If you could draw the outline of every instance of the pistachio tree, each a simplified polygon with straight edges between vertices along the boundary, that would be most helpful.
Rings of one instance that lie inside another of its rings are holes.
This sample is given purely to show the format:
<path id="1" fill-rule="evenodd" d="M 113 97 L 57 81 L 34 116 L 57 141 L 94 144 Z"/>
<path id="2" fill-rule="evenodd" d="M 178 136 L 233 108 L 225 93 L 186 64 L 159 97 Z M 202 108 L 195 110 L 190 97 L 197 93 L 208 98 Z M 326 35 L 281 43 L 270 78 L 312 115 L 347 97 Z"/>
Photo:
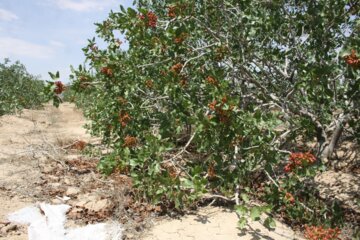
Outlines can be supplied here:
<path id="1" fill-rule="evenodd" d="M 192 202 L 204 193 L 231 198 L 234 194 L 243 196 L 243 202 L 248 198 L 242 194 L 254 185 L 254 180 L 263 173 L 277 186 L 275 174 L 282 169 L 290 152 L 298 151 L 299 144 L 309 141 L 316 141 L 315 149 L 308 149 L 313 155 L 300 154 L 294 156 L 310 156 L 307 161 L 313 163 L 315 159 L 325 161 L 330 159 L 345 129 L 353 140 L 359 137 L 359 72 L 360 62 L 356 52 L 360 45 L 359 1 L 331 0 L 284 0 L 270 1 L 246 0 L 158 1 L 145 0 L 134 2 L 135 7 L 111 12 L 106 20 L 97 24 L 97 38 L 90 39 L 84 50 L 88 64 L 73 70 L 73 89 L 79 92 L 87 91 L 94 96 L 94 101 L 84 109 L 91 122 L 89 128 L 93 134 L 98 135 L 114 150 L 111 154 L 104 156 L 99 166 L 105 173 L 117 168 L 132 175 L 141 196 L 148 196 L 156 202 L 168 202 L 180 207 Z"/>
<path id="2" fill-rule="evenodd" d="M 41 107 L 45 99 L 42 94 L 42 91 L 44 87 L 44 82 L 37 77 L 32 75 L 28 73 L 24 65 L 19 62 L 11 63 L 9 59 L 5 59 L 3 63 L 0 63 L 0 115 L 12 113 L 21 110 L 25 108 L 36 108 Z"/>

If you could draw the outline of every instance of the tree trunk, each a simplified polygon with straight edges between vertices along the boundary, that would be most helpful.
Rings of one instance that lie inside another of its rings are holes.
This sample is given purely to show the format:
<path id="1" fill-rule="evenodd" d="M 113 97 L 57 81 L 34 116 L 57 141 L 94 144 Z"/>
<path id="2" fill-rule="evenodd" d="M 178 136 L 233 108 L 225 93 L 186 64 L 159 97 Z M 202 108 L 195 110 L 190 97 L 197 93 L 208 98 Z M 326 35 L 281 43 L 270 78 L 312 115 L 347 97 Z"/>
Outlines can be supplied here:
<path id="1" fill-rule="evenodd" d="M 348 117 L 347 116 L 343 116 L 338 120 L 336 122 L 330 138 L 328 138 L 329 140 L 322 144 L 320 144 L 319 154 L 320 158 L 323 163 L 327 163 L 333 154 L 337 144 L 343 132 L 345 123 L 348 119 Z"/>

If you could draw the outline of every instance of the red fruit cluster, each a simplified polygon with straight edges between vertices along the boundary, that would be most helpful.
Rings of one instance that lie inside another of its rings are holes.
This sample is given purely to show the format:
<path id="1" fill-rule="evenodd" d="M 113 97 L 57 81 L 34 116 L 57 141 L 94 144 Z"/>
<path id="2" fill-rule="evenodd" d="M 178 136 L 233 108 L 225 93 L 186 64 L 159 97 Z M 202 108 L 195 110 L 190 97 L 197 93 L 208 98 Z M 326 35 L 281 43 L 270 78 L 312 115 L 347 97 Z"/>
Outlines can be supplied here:
<path id="1" fill-rule="evenodd" d="M 111 68 L 107 67 L 103 67 L 102 69 L 101 67 L 101 71 L 100 69 L 101 73 L 102 73 L 110 77 L 113 75 L 113 72 Z"/>
<path id="2" fill-rule="evenodd" d="M 168 16 L 171 18 L 175 18 L 176 16 L 176 11 L 175 13 L 176 8 L 173 6 L 169 7 L 168 8 Z"/>
<path id="3" fill-rule="evenodd" d="M 356 51 L 353 49 L 351 52 L 351 54 L 344 57 L 346 63 L 352 67 L 355 68 L 360 67 L 360 60 L 356 55 Z"/>
<path id="4" fill-rule="evenodd" d="M 145 84 L 148 89 L 152 89 L 153 87 L 153 82 L 150 78 L 149 80 L 147 80 L 146 79 Z"/>
<path id="5" fill-rule="evenodd" d="M 178 172 L 174 166 L 169 166 L 168 170 L 167 168 L 169 174 L 172 179 L 176 179 L 178 176 Z"/>
<path id="6" fill-rule="evenodd" d="M 305 226 L 305 235 L 306 239 L 311 240 L 336 240 L 340 239 L 339 236 L 341 232 L 342 231 L 338 228 L 333 229 L 331 228 L 324 228 L 321 226 Z"/>
<path id="7" fill-rule="evenodd" d="M 179 63 L 176 64 L 171 67 L 171 71 L 174 73 L 180 73 L 183 67 L 183 64 Z"/>
<path id="8" fill-rule="evenodd" d="M 129 122 L 131 119 L 130 115 L 128 113 L 124 112 L 125 113 L 120 113 L 119 116 L 119 122 L 120 122 L 122 127 L 126 127 L 126 126 Z"/>
<path id="9" fill-rule="evenodd" d="M 215 112 L 216 116 L 218 116 L 221 123 L 226 123 L 228 122 L 230 118 L 230 114 L 234 107 L 235 106 L 230 105 L 229 109 L 227 110 L 222 109 L 227 102 L 227 98 L 228 97 L 224 96 L 221 101 L 220 104 L 215 100 L 209 104 L 208 105 L 209 109 Z M 209 114 L 211 115 L 208 115 L 208 118 L 211 119 L 213 118 L 213 115 Z"/>
<path id="10" fill-rule="evenodd" d="M 287 192 L 285 194 L 285 200 L 290 203 L 292 204 L 295 203 L 295 199 L 293 195 L 291 193 Z"/>
<path id="11" fill-rule="evenodd" d="M 150 12 L 147 13 L 148 21 L 148 26 L 151 27 L 155 28 L 157 24 L 157 17 L 154 13 L 150 11 Z"/>
<path id="12" fill-rule="evenodd" d="M 209 75 L 206 79 L 207 82 L 211 85 L 218 86 L 218 82 L 214 77 L 210 76 Z"/>
<path id="13" fill-rule="evenodd" d="M 57 94 L 61 94 L 65 89 L 65 88 L 64 84 L 60 81 L 57 81 L 54 83 L 56 87 L 54 90 L 55 93 Z"/>
<path id="14" fill-rule="evenodd" d="M 217 101 L 215 100 L 209 104 L 208 105 L 209 109 L 213 111 L 217 110 L 216 109 Z"/>
<path id="15" fill-rule="evenodd" d="M 176 179 L 178 176 L 180 172 L 171 164 L 165 163 L 167 164 L 162 164 L 161 167 L 165 170 L 166 170 L 169 175 L 172 179 Z"/>
<path id="16" fill-rule="evenodd" d="M 123 147 L 133 147 L 137 145 L 137 138 L 132 136 L 127 135 L 124 139 L 124 142 Z"/>
<path id="17" fill-rule="evenodd" d="M 181 87 L 186 87 L 188 82 L 187 79 L 181 79 L 179 83 Z"/>
<path id="18" fill-rule="evenodd" d="M 284 171 L 286 172 L 290 172 L 294 169 L 298 167 L 303 167 L 313 163 L 316 161 L 316 157 L 312 154 L 309 152 L 305 152 L 307 153 L 291 153 L 290 157 L 289 158 L 289 163 L 284 167 Z"/>
<path id="19" fill-rule="evenodd" d="M 176 44 L 180 44 L 184 42 L 188 36 L 189 35 L 185 33 L 181 33 L 179 36 L 174 39 L 174 41 Z"/>
<path id="20" fill-rule="evenodd" d="M 178 37 L 174 39 L 174 41 L 176 44 L 180 44 L 185 40 L 180 37 Z"/>
<path id="21" fill-rule="evenodd" d="M 142 14 L 138 15 L 139 19 L 143 20 L 147 20 L 147 23 L 146 23 L 148 27 L 150 27 L 155 28 L 157 25 L 157 21 L 158 19 L 154 12 L 149 11 L 146 15 L 146 16 Z"/>

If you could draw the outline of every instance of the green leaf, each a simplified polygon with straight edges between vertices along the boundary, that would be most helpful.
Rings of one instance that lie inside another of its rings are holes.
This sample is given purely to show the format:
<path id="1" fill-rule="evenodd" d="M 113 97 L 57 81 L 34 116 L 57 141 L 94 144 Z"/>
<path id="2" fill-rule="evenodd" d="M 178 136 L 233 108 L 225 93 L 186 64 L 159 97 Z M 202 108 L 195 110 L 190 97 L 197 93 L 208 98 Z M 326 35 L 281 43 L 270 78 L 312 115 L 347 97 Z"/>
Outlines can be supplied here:
<path id="1" fill-rule="evenodd" d="M 127 147 L 123 149 L 124 153 L 124 157 L 129 157 L 130 155 L 130 149 Z"/>
<path id="2" fill-rule="evenodd" d="M 237 224 L 239 229 L 244 229 L 244 227 L 245 227 L 247 223 L 247 219 L 245 217 L 241 217 L 239 221 L 238 220 L 238 224 Z"/>
<path id="3" fill-rule="evenodd" d="M 128 11 L 128 15 L 131 17 L 135 17 L 136 15 L 136 11 L 134 9 L 130 8 L 128 8 L 127 11 Z"/>
<path id="4" fill-rule="evenodd" d="M 55 79 L 56 78 L 54 74 L 50 72 L 47 73 L 50 75 L 51 79 Z"/>
<path id="5" fill-rule="evenodd" d="M 270 229 L 274 229 L 276 228 L 276 224 L 275 220 L 271 217 L 270 216 L 266 218 L 264 222 L 264 225 L 267 229 L 272 230 Z"/>
<path id="6" fill-rule="evenodd" d="M 160 195 L 164 193 L 164 189 L 160 188 L 161 189 L 158 189 L 155 193 L 158 195 Z"/>
<path id="7" fill-rule="evenodd" d="M 179 198 L 175 198 L 175 208 L 179 209 L 182 204 L 181 203 L 181 202 Z"/>
<path id="8" fill-rule="evenodd" d="M 261 212 L 260 207 L 253 207 L 250 211 L 250 216 L 253 221 L 257 221 L 261 219 L 260 218 Z"/>
<path id="9" fill-rule="evenodd" d="M 242 200 L 246 203 L 250 202 L 249 201 L 248 195 L 244 193 L 242 193 L 241 196 Z"/>
<path id="10" fill-rule="evenodd" d="M 272 209 L 272 206 L 270 205 L 266 205 L 261 207 L 261 211 L 267 213 L 271 213 Z"/>
<path id="11" fill-rule="evenodd" d="M 243 216 L 247 214 L 248 210 L 244 205 L 239 205 L 235 206 L 235 211 L 241 216 Z"/>
<path id="12" fill-rule="evenodd" d="M 181 185 L 185 188 L 193 189 L 194 188 L 194 184 L 193 181 L 192 181 L 188 179 L 185 179 L 183 180 Z"/>
<path id="13" fill-rule="evenodd" d="M 131 159 L 129 160 L 129 164 L 131 167 L 135 167 L 139 165 L 137 161 L 135 159 Z"/>

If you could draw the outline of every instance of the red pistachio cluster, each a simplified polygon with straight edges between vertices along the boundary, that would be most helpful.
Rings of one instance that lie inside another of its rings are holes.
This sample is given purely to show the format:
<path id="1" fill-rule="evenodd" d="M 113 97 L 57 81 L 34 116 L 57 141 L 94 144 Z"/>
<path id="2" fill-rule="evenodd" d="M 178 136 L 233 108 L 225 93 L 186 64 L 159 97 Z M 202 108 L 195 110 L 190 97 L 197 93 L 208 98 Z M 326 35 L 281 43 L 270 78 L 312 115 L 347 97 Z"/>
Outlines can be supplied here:
<path id="1" fill-rule="evenodd" d="M 284 167 L 284 171 L 286 172 L 290 172 L 294 169 L 298 167 L 303 167 L 313 163 L 316 161 L 316 157 L 312 154 L 309 152 L 305 152 L 307 153 L 291 153 L 290 157 L 289 158 L 289 163 Z"/>
<path id="2" fill-rule="evenodd" d="M 176 44 L 180 44 L 185 40 L 183 38 L 179 37 L 178 37 L 174 39 L 174 41 Z"/>
<path id="3" fill-rule="evenodd" d="M 342 231 L 338 228 L 333 229 L 331 228 L 324 228 L 321 226 L 305 226 L 305 235 L 306 239 L 311 240 L 336 240 L 340 239 L 339 236 L 341 232 Z"/>
<path id="4" fill-rule="evenodd" d="M 102 71 L 100 72 L 108 76 L 109 77 L 111 77 L 113 74 L 113 72 L 111 68 L 107 67 L 103 67 L 103 69 L 102 67 L 100 71 Z"/>
<path id="5" fill-rule="evenodd" d="M 143 20 L 147 20 L 147 22 L 146 23 L 148 27 L 150 27 L 155 28 L 157 25 L 157 21 L 158 19 L 154 12 L 149 11 L 146 15 L 146 16 L 142 14 L 138 15 L 139 19 Z"/>
<path id="6" fill-rule="evenodd" d="M 162 163 L 161 165 L 162 169 L 166 171 L 172 179 L 176 179 L 179 175 L 180 173 L 177 168 L 172 165 L 173 164 L 166 163 Z"/>
<path id="7" fill-rule="evenodd" d="M 211 85 L 218 86 L 218 82 L 214 77 L 210 76 L 209 75 L 206 79 L 207 83 L 209 83 Z"/>
<path id="8" fill-rule="evenodd" d="M 124 142 L 123 147 L 128 147 L 130 148 L 136 146 L 137 142 L 137 138 L 132 136 L 127 135 L 124 139 Z"/>
<path id="9" fill-rule="evenodd" d="M 224 106 L 227 102 L 227 98 L 228 97 L 224 96 L 219 104 L 218 103 L 216 100 L 208 104 L 208 106 L 210 110 L 215 112 L 216 116 L 218 116 L 221 123 L 226 123 L 229 121 L 230 117 L 230 112 L 233 110 L 234 106 L 232 105 L 231 104 L 228 110 L 224 110 L 223 108 Z M 208 116 L 209 119 L 212 119 L 214 115 L 210 114 Z"/>
<path id="10" fill-rule="evenodd" d="M 168 16 L 171 18 L 175 18 L 176 16 L 176 11 L 175 13 L 176 7 L 174 6 L 170 6 L 172 7 L 168 7 Z"/>
<path id="11" fill-rule="evenodd" d="M 295 203 L 295 199 L 293 195 L 291 193 L 287 192 L 285 193 L 285 197 L 284 197 L 286 201 L 292 204 Z"/>
<path id="12" fill-rule="evenodd" d="M 151 27 L 155 28 L 157 24 L 157 17 L 153 12 L 149 12 L 147 13 L 148 21 L 148 26 Z"/>
<path id="13" fill-rule="evenodd" d="M 148 89 L 152 89 L 154 84 L 153 81 L 154 80 L 149 79 L 145 81 L 145 84 Z"/>
<path id="14" fill-rule="evenodd" d="M 122 127 L 126 127 L 128 123 L 129 123 L 131 119 L 130 115 L 126 112 L 122 113 L 120 113 L 119 116 L 119 122 L 120 122 Z"/>
<path id="15" fill-rule="evenodd" d="M 174 39 L 174 41 L 176 44 L 180 44 L 184 42 L 188 36 L 188 34 L 186 33 L 182 33 Z"/>
<path id="16" fill-rule="evenodd" d="M 357 57 L 356 52 L 354 49 L 352 50 L 350 55 L 344 56 L 345 62 L 349 65 L 354 68 L 360 67 L 360 59 Z"/>
<path id="17" fill-rule="evenodd" d="M 172 70 L 170 71 L 176 74 L 180 73 L 183 67 L 183 64 L 179 63 L 178 63 L 174 65 L 173 65 L 170 70 Z"/>
<path id="18" fill-rule="evenodd" d="M 181 79 L 179 83 L 181 87 L 186 87 L 188 82 L 187 79 L 183 78 L 184 79 Z"/>
<path id="19" fill-rule="evenodd" d="M 57 81 L 54 83 L 56 87 L 54 90 L 55 93 L 57 94 L 61 94 L 65 89 L 65 88 L 64 84 L 60 81 Z"/>
<path id="20" fill-rule="evenodd" d="M 168 12 L 167 13 L 168 17 L 172 19 L 175 18 L 180 15 L 186 10 L 188 6 L 187 4 L 183 4 L 177 3 L 176 5 L 170 6 L 167 8 Z"/>

